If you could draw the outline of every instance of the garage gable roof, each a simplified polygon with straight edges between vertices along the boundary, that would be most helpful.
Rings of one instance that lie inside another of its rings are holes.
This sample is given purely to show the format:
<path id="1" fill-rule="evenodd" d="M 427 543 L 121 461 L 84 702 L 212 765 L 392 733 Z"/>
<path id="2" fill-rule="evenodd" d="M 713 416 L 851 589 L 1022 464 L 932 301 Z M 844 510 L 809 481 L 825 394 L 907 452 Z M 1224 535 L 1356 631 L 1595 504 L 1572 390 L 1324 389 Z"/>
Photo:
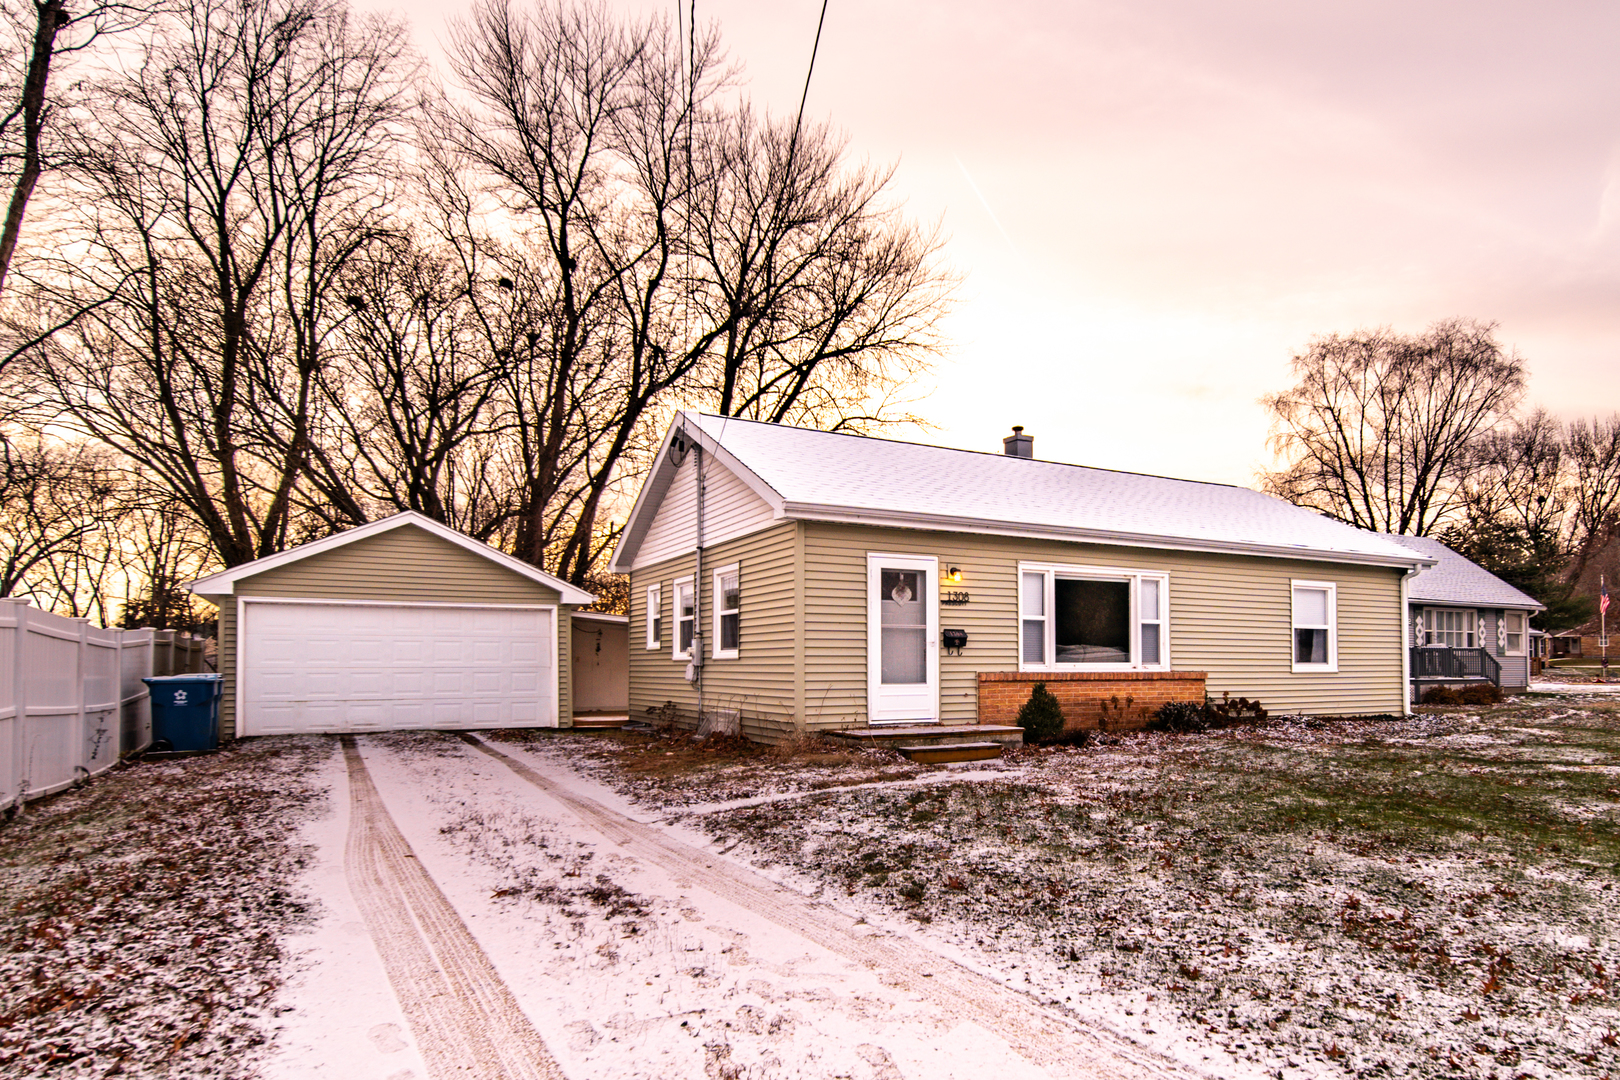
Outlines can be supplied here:
<path id="1" fill-rule="evenodd" d="M 415 511 L 406 511 L 199 579 L 188 585 L 188 591 L 201 596 L 233 595 L 235 582 L 292 563 L 406 526 L 413 526 L 484 558 L 512 572 L 556 590 L 563 605 L 587 605 L 594 601 L 594 596 L 550 574 Z"/>

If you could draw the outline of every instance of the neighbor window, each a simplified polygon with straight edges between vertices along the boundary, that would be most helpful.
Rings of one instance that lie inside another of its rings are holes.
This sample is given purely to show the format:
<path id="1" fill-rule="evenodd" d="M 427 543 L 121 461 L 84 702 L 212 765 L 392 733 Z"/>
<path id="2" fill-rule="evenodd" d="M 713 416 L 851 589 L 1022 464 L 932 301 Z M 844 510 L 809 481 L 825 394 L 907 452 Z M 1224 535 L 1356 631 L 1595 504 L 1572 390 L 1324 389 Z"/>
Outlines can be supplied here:
<path id="1" fill-rule="evenodd" d="M 1166 665 L 1165 607 L 1168 580 L 1164 575 L 1125 570 L 1021 563 L 1019 575 L 1020 619 L 1020 658 L 1022 670 L 1050 670 L 1083 667 L 1107 669 L 1160 668 Z"/>
<path id="2" fill-rule="evenodd" d="M 714 573 L 713 586 L 714 625 L 713 630 L 713 659 L 737 658 L 739 654 L 740 602 L 739 567 L 735 564 L 717 569 Z"/>
<path id="3" fill-rule="evenodd" d="M 1454 648 L 1476 648 L 1478 643 L 1476 635 L 1477 619 L 1475 612 L 1471 610 L 1429 608 L 1426 612 L 1425 625 L 1425 645 Z"/>
<path id="4" fill-rule="evenodd" d="M 689 577 L 674 582 L 675 605 L 677 610 L 677 631 L 673 648 L 674 659 L 691 659 L 695 628 L 695 600 L 693 579 Z"/>
<path id="5" fill-rule="evenodd" d="M 1292 586 L 1293 671 L 1337 671 L 1336 610 L 1336 584 L 1321 582 L 1295 581 Z"/>
<path id="6" fill-rule="evenodd" d="M 1505 613 L 1505 629 L 1504 638 L 1505 652 L 1509 655 L 1525 655 L 1526 629 L 1526 614 L 1522 612 L 1514 612 L 1510 611 Z"/>
<path id="7" fill-rule="evenodd" d="M 646 649 L 653 650 L 661 648 L 662 632 L 661 603 L 661 584 L 655 584 L 647 587 L 646 598 Z"/>

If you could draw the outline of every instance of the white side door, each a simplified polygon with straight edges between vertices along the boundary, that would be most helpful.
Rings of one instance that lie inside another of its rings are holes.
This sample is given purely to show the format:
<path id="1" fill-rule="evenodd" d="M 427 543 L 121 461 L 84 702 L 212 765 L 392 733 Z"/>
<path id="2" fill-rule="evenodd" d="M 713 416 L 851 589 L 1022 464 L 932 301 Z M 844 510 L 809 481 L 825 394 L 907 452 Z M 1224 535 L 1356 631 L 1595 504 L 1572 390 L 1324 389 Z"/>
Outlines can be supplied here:
<path id="1" fill-rule="evenodd" d="M 938 559 L 909 555 L 868 554 L 868 718 L 871 723 L 906 722 L 939 722 L 938 620 Z"/>

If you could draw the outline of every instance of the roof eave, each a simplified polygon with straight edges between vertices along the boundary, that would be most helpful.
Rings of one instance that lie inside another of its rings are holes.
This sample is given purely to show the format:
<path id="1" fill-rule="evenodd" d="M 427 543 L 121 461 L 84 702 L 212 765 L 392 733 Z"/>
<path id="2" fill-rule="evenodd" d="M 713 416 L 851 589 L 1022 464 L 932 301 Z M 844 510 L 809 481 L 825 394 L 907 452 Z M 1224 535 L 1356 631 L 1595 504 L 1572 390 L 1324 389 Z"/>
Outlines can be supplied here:
<path id="1" fill-rule="evenodd" d="M 1054 526 L 1036 526 L 1031 524 L 939 515 L 876 511 L 870 509 L 789 502 L 783 505 L 786 518 L 842 523 L 1074 541 L 1124 546 L 1298 559 L 1302 560 L 1422 569 L 1438 565 L 1438 561 L 1413 550 L 1408 557 L 1381 556 L 1377 554 L 1261 544 L 1238 543 L 1183 537 Z"/>
<path id="2" fill-rule="evenodd" d="M 642 541 L 665 496 L 677 465 L 669 454 L 675 432 L 682 430 L 769 505 L 778 520 L 785 517 L 783 496 L 737 458 L 702 427 L 699 416 L 682 410 L 676 413 L 659 448 L 652 470 L 637 497 L 609 564 L 609 569 L 615 573 L 625 574 L 630 572 Z"/>

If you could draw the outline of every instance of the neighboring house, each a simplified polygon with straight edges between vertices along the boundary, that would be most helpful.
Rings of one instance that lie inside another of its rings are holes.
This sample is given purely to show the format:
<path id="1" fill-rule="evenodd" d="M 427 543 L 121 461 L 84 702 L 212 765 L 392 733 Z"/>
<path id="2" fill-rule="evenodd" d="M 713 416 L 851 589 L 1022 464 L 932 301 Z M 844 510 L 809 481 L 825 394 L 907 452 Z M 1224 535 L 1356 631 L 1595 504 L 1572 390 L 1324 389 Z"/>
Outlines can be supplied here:
<path id="1" fill-rule="evenodd" d="M 1389 540 L 1436 560 L 1436 565 L 1417 574 L 1408 584 L 1408 640 L 1415 653 L 1411 662 L 1415 697 L 1428 685 L 1459 685 L 1472 681 L 1489 681 L 1511 690 L 1529 686 L 1532 646 L 1531 615 L 1545 609 L 1539 602 L 1432 538 L 1385 534 Z"/>
<path id="2" fill-rule="evenodd" d="M 219 669 L 222 679 L 221 736 L 439 728 L 557 727 L 571 724 L 570 615 L 575 608 L 593 602 L 591 594 L 415 512 L 405 512 L 201 579 L 188 588 L 219 608 Z"/>
<path id="3" fill-rule="evenodd" d="M 1604 652 L 1602 645 L 1602 622 L 1597 615 L 1580 626 L 1551 632 L 1551 657 L 1557 659 L 1569 658 L 1592 659 L 1601 659 Z M 1620 627 L 1611 625 L 1608 653 L 1610 661 L 1620 660 Z"/>
<path id="4" fill-rule="evenodd" d="M 1094 722 L 1104 702 L 1140 716 L 1159 702 L 1223 694 L 1259 699 L 1269 710 L 1348 714 L 1400 713 L 1407 707 L 1403 580 L 1435 560 L 1388 540 L 1243 488 L 1034 461 L 1032 438 L 1015 428 L 1002 453 L 980 453 L 681 412 L 672 423 L 627 523 L 610 568 L 631 575 L 630 711 L 671 708 L 688 725 L 702 712 L 738 716 L 747 735 L 773 741 L 800 731 L 889 723 L 1010 723 L 1037 680 L 1049 684 L 1074 722 Z"/>

